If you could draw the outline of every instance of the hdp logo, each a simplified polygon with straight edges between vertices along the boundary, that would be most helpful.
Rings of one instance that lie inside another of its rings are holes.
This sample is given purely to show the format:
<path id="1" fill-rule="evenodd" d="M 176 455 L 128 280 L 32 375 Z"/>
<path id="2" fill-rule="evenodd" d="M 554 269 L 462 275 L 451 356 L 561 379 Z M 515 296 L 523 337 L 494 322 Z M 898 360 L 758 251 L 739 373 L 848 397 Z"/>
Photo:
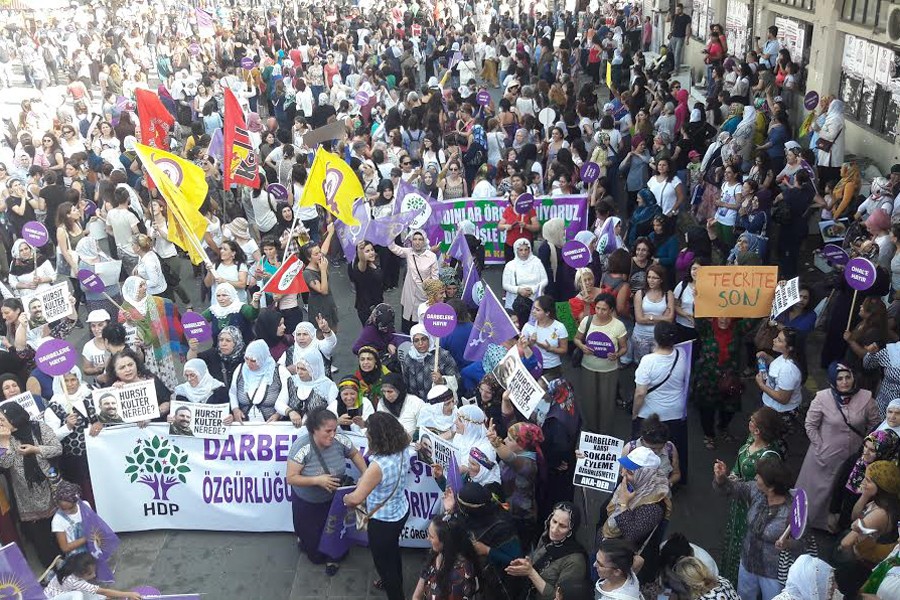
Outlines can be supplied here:
<path id="1" fill-rule="evenodd" d="M 187 464 L 188 456 L 186 452 L 166 439 L 154 435 L 152 439 L 140 439 L 131 452 L 125 458 L 128 465 L 124 473 L 130 477 L 130 483 L 139 482 L 151 488 L 154 494 L 153 501 L 168 501 L 168 491 L 180 483 L 187 483 L 186 474 L 192 470 Z M 154 514 L 172 514 L 178 511 L 178 505 L 153 502 L 144 505 L 145 515 Z"/>

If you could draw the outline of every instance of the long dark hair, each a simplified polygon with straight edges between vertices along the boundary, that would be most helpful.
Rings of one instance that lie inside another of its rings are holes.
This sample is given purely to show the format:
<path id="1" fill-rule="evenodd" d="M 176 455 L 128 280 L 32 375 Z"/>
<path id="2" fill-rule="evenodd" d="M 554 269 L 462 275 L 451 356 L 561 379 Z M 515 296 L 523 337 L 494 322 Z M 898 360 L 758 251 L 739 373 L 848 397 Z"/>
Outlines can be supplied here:
<path id="1" fill-rule="evenodd" d="M 428 563 L 433 563 L 439 554 L 442 558 L 441 564 L 437 571 L 436 581 L 438 597 L 447 597 L 450 593 L 450 577 L 459 558 L 467 560 L 471 565 L 476 579 L 480 577 L 481 571 L 479 558 L 475 550 L 467 530 L 459 523 L 455 521 L 445 521 L 442 515 L 437 515 L 432 519 L 431 524 L 437 533 L 437 537 L 442 545 L 442 549 L 439 553 L 432 550 L 429 553 Z"/>
<path id="2" fill-rule="evenodd" d="M 87 573 L 90 567 L 96 565 L 97 559 L 88 552 L 84 552 L 67 557 L 55 575 L 61 584 L 64 579 L 70 575 L 74 575 L 83 579 L 83 575 Z"/>
<path id="3" fill-rule="evenodd" d="M 0 406 L 0 411 L 15 430 L 11 435 L 22 445 L 40 446 L 43 441 L 40 432 L 40 424 L 31 421 L 30 416 L 25 409 L 15 402 L 10 402 Z M 36 454 L 23 455 L 23 465 L 24 475 L 29 488 L 46 480 L 45 476 L 38 463 Z"/>

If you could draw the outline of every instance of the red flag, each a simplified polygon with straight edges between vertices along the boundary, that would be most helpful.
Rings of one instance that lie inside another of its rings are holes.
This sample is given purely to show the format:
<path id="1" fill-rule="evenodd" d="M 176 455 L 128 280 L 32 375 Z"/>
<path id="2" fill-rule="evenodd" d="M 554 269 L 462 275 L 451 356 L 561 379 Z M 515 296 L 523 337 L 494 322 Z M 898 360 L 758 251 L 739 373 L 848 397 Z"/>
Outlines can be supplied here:
<path id="1" fill-rule="evenodd" d="M 137 109 L 140 122 L 141 134 L 141 143 L 158 149 L 169 150 L 167 137 L 170 130 L 174 125 L 175 121 L 173 116 L 165 107 L 157 95 L 150 91 L 138 88 L 135 91 L 137 103 Z"/>
<path id="2" fill-rule="evenodd" d="M 295 254 L 291 254 L 287 259 L 269 280 L 262 290 L 263 292 L 281 295 L 303 293 L 310 291 L 302 275 L 302 271 L 304 266 Z"/>
<path id="3" fill-rule="evenodd" d="M 225 108 L 224 115 L 224 170 L 223 185 L 225 190 L 229 190 L 232 184 L 244 185 L 256 188 L 260 185 L 258 157 L 252 146 L 242 110 L 232 91 L 226 87 L 224 91 Z"/>

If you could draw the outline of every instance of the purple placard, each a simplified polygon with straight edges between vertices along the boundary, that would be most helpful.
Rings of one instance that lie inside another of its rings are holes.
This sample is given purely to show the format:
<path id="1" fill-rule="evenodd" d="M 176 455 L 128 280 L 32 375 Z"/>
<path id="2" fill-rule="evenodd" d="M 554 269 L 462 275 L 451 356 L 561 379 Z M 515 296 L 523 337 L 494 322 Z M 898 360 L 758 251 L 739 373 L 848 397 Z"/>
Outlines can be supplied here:
<path id="1" fill-rule="evenodd" d="M 248 71 L 253 69 L 255 65 L 255 61 L 249 56 L 245 56 L 245 57 L 241 59 L 240 64 L 243 69 Z"/>
<path id="2" fill-rule="evenodd" d="M 836 265 L 846 265 L 849 260 L 848 254 L 841 247 L 834 244 L 827 244 L 822 248 L 821 253 L 829 263 Z"/>
<path id="3" fill-rule="evenodd" d="M 88 200 L 86 203 L 84 211 L 84 215 L 89 218 L 95 215 L 97 210 L 96 204 L 92 201 Z"/>
<path id="4" fill-rule="evenodd" d="M 191 311 L 186 311 L 182 318 L 182 324 L 186 339 L 194 339 L 201 343 L 210 340 L 212 337 L 211 325 L 198 313 Z"/>
<path id="5" fill-rule="evenodd" d="M 540 378 L 543 373 L 543 367 L 544 363 L 543 356 L 541 351 L 538 347 L 534 346 L 532 349 L 536 362 L 535 366 L 529 369 L 529 373 L 536 379 Z"/>
<path id="6" fill-rule="evenodd" d="M 874 285 L 876 278 L 876 269 L 874 264 L 867 259 L 860 257 L 856 257 L 849 260 L 845 267 L 844 273 L 845 279 L 852 289 L 859 291 L 865 291 Z"/>
<path id="7" fill-rule="evenodd" d="M 52 376 L 61 376 L 71 371 L 73 367 L 77 366 L 77 355 L 71 344 L 64 340 L 54 339 L 48 340 L 41 344 L 37 351 L 35 356 L 36 366 L 45 373 Z"/>
<path id="8" fill-rule="evenodd" d="M 598 330 L 587 335 L 585 339 L 585 344 L 594 352 L 597 357 L 606 358 L 611 354 L 615 352 L 615 346 L 610 337 Z"/>
<path id="9" fill-rule="evenodd" d="M 531 194 L 526 192 L 519 195 L 516 199 L 514 205 L 514 211 L 518 214 L 524 215 L 533 209 L 534 201 L 534 196 Z"/>
<path id="10" fill-rule="evenodd" d="M 194 42 L 188 46 L 189 53 L 193 56 L 196 56 L 200 54 L 201 50 L 201 46 L 198 43 Z"/>
<path id="11" fill-rule="evenodd" d="M 811 111 L 815 109 L 819 103 L 820 98 L 817 92 L 813 91 L 809 91 L 804 98 L 804 105 L 806 109 Z"/>
<path id="12" fill-rule="evenodd" d="M 356 103 L 360 106 L 364 106 L 368 104 L 371 98 L 370 94 L 363 90 L 361 90 L 356 93 L 355 99 Z"/>
<path id="13" fill-rule="evenodd" d="M 267 192 L 278 201 L 288 199 L 288 191 L 285 186 L 277 183 L 274 183 L 267 186 Z"/>
<path id="14" fill-rule="evenodd" d="M 580 169 L 580 175 L 583 182 L 587 184 L 591 184 L 599 178 L 600 174 L 600 166 L 594 162 L 585 162 Z"/>
<path id="15" fill-rule="evenodd" d="M 476 96 L 476 100 L 478 104 L 482 106 L 486 106 L 490 104 L 491 98 L 490 94 L 487 90 L 483 90 L 478 92 Z"/>
<path id="16" fill-rule="evenodd" d="M 452 333 L 456 326 L 457 322 L 457 316 L 453 308 L 449 305 L 445 303 L 437 303 L 428 308 L 423 316 L 422 322 L 424 327 L 429 334 L 436 337 L 443 337 Z"/>
<path id="17" fill-rule="evenodd" d="M 82 269 L 78 271 L 77 276 L 86 291 L 94 293 L 102 293 L 106 287 L 99 275 L 87 269 Z"/>
<path id="18" fill-rule="evenodd" d="M 562 256 L 565 263 L 573 268 L 579 268 L 587 266 L 591 261 L 591 257 L 589 248 L 581 242 L 576 240 L 573 240 L 566 243 L 562 249 Z"/>
<path id="19" fill-rule="evenodd" d="M 31 221 L 24 224 L 22 228 L 22 238 L 31 245 L 37 247 L 43 247 L 49 240 L 49 234 L 45 225 L 37 221 Z"/>
<path id="20" fill-rule="evenodd" d="M 798 539 L 802 537 L 805 531 L 807 525 L 808 505 L 807 495 L 802 488 L 796 488 L 793 490 L 794 494 L 792 505 L 790 524 L 790 531 L 791 535 L 794 539 Z"/>

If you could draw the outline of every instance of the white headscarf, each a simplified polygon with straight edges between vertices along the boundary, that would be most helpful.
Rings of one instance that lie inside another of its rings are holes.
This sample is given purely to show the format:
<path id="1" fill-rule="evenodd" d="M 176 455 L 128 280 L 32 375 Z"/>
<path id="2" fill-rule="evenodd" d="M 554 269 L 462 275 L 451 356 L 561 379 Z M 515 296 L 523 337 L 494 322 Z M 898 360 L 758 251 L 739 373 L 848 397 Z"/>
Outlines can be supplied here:
<path id="1" fill-rule="evenodd" d="M 535 257 L 529 240 L 525 238 L 518 238 L 514 243 L 514 247 L 515 261 L 524 265 L 529 263 L 535 260 L 540 260 Z M 521 259 L 518 254 L 518 248 L 521 246 L 527 246 L 530 251 L 528 258 L 524 259 Z"/>
<path id="2" fill-rule="evenodd" d="M 141 315 L 147 315 L 147 305 L 149 294 L 145 292 L 144 296 L 138 301 L 137 296 L 138 290 L 141 283 L 146 283 L 143 278 L 136 276 L 131 276 L 127 278 L 122 286 L 122 293 L 124 300 L 137 310 Z"/>
<path id="3" fill-rule="evenodd" d="M 457 450 L 458 456 L 463 457 L 468 457 L 470 449 L 487 439 L 486 416 L 482 409 L 475 405 L 466 405 L 459 408 L 457 413 L 459 420 L 464 421 L 465 431 L 462 433 L 457 433 L 453 439 L 453 443 Z"/>
<path id="4" fill-rule="evenodd" d="M 789 570 L 784 590 L 793 600 L 830 600 L 832 596 L 833 568 L 820 559 L 805 554 L 798 557 Z"/>
<path id="5" fill-rule="evenodd" d="M 716 140 L 709 146 L 704 155 L 701 165 L 701 171 L 705 171 L 707 168 L 715 152 L 731 141 L 731 135 L 726 131 L 721 131 Z"/>
<path id="6" fill-rule="evenodd" d="M 415 343 L 411 343 L 407 355 L 414 360 L 419 361 L 424 360 L 435 348 L 435 338 L 428 333 L 423 324 L 419 323 L 410 328 L 410 339 L 412 339 L 419 335 L 423 335 L 427 337 L 429 341 L 429 347 L 425 354 L 419 352 L 415 347 Z"/>
<path id="7" fill-rule="evenodd" d="M 97 244 L 95 239 L 89 236 L 85 236 L 76 245 L 76 252 L 81 260 L 92 265 L 96 262 L 101 262 L 101 259 L 107 259 L 106 255 L 102 253 Z"/>
<path id="8" fill-rule="evenodd" d="M 578 232 L 573 239 L 582 243 L 586 246 L 590 248 L 591 244 L 596 242 L 597 238 L 596 234 L 587 230 Z"/>
<path id="9" fill-rule="evenodd" d="M 199 380 L 197 386 L 193 386 L 187 381 L 175 387 L 175 394 L 185 397 L 189 402 L 198 403 L 207 403 L 215 390 L 224 386 L 224 384 L 216 379 L 209 373 L 207 365 L 203 360 L 195 358 L 186 361 L 183 370 L 186 377 L 188 371 L 192 371 L 198 376 Z"/>
<path id="10" fill-rule="evenodd" d="M 26 240 L 22 239 L 17 239 L 13 244 L 11 250 L 12 257 L 17 260 L 21 258 L 21 248 L 22 244 L 30 246 Z M 32 246 L 32 252 L 34 252 L 34 248 Z"/>
<path id="11" fill-rule="evenodd" d="M 239 298 L 238 293 L 232 284 L 226 282 L 217 285 L 215 293 L 211 299 L 210 312 L 217 318 L 224 318 L 240 311 L 242 307 L 242 303 Z M 231 300 L 229 304 L 221 307 L 216 296 L 221 292 L 227 293 Z"/>
<path id="12" fill-rule="evenodd" d="M 245 391 L 249 393 L 253 391 L 261 385 L 266 385 L 272 382 L 273 378 L 278 366 L 276 362 L 272 357 L 268 346 L 264 340 L 257 339 L 251 342 L 247 347 L 245 351 L 245 356 L 255 360 L 257 364 L 257 368 L 255 371 L 250 369 L 246 364 L 241 365 L 241 371 L 243 378 Z"/>
<path id="13" fill-rule="evenodd" d="M 79 401 L 83 401 L 91 395 L 91 390 L 84 382 L 81 370 L 77 367 L 73 367 L 67 375 L 72 374 L 76 376 L 79 382 L 79 387 L 76 392 L 67 394 L 64 388 L 64 377 L 54 377 L 52 385 L 53 395 L 51 400 L 65 407 L 67 398 L 71 402 Z"/>
<path id="14" fill-rule="evenodd" d="M 878 427 L 876 431 L 891 429 L 892 430 L 900 436 L 900 426 L 895 427 L 891 427 L 888 423 L 886 418 Z M 886 411 L 892 409 L 900 409 L 900 398 L 896 398 L 891 401 L 886 408 Z"/>
<path id="15" fill-rule="evenodd" d="M 463 220 L 458 223 L 457 227 L 459 234 L 464 235 L 476 235 L 476 226 L 472 221 L 468 220 Z"/>
<path id="16" fill-rule="evenodd" d="M 294 345 L 293 360 L 295 364 L 302 358 L 310 360 L 313 365 L 317 355 L 319 360 L 322 360 L 322 353 L 319 349 L 317 336 L 315 328 L 313 324 L 307 321 L 303 321 L 298 323 L 294 330 Z M 304 332 L 309 335 L 311 342 L 305 346 L 301 346 L 299 340 L 299 333 Z"/>
<path id="17" fill-rule="evenodd" d="M 752 138 L 756 128 L 756 111 L 754 107 L 749 105 L 744 107 L 742 120 L 738 125 L 735 131 L 734 138 L 744 138 L 748 139 Z"/>
<path id="18" fill-rule="evenodd" d="M 310 392 L 314 391 L 320 395 L 325 401 L 330 401 L 337 397 L 338 389 L 334 382 L 327 377 L 323 358 L 320 352 L 315 352 L 298 359 L 295 364 L 298 366 L 303 366 L 309 373 L 311 377 L 310 381 L 305 381 L 300 378 L 298 374 L 291 375 L 297 386 L 298 394 L 302 399 L 308 398 Z"/>

